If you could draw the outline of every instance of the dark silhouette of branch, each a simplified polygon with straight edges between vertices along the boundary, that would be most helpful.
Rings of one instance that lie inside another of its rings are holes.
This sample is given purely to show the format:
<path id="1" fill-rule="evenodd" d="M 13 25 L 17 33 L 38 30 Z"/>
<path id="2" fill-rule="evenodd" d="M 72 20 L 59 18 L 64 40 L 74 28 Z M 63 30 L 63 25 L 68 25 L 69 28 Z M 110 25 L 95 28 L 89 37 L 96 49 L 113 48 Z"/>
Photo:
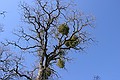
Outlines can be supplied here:
<path id="1" fill-rule="evenodd" d="M 6 11 L 2 11 L 1 13 L 0 11 L 0 15 L 3 15 L 5 18 L 5 13 L 8 13 Z"/>

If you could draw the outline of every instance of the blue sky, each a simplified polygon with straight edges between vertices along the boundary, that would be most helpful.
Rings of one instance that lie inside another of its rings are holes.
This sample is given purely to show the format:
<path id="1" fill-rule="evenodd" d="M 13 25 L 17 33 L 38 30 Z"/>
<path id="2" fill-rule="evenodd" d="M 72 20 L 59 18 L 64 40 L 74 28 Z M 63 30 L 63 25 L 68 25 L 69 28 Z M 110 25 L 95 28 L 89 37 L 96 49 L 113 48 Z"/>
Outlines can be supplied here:
<path id="1" fill-rule="evenodd" d="M 66 66 L 67 70 L 68 71 L 59 69 L 58 71 L 61 72 L 58 74 L 61 74 L 62 78 L 58 80 L 92 80 L 94 75 L 99 75 L 101 78 L 101 80 L 120 80 L 120 34 L 119 36 L 120 32 L 120 1 L 118 0 L 74 0 L 80 10 L 87 14 L 93 14 L 96 18 L 96 28 L 91 30 L 93 31 L 91 32 L 97 41 L 98 41 L 97 44 L 94 44 L 86 50 L 86 53 L 78 54 L 74 54 L 76 53 L 71 54 L 73 58 L 73 61 Z M 12 34 L 10 34 L 12 30 L 18 26 L 20 22 L 19 8 L 18 5 L 20 0 L 14 0 L 10 1 L 6 0 L 1 0 L 0 3 L 0 11 L 5 10 L 7 11 L 6 16 L 4 19 L 1 15 L 0 19 L 0 23 L 3 24 L 4 24 L 4 30 L 6 30 L 2 33 L 0 33 L 0 41 L 1 41 L 5 38 L 11 38 Z M 24 1 L 26 0 L 21 0 Z M 28 0 L 27 2 L 29 2 Z"/>

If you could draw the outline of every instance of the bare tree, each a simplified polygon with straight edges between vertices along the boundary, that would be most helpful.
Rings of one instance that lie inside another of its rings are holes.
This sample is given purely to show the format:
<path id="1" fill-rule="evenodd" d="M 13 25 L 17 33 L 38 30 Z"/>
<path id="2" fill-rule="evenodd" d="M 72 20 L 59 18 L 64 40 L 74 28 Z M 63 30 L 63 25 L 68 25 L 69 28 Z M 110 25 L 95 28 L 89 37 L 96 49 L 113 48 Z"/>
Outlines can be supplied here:
<path id="1" fill-rule="evenodd" d="M 102 80 L 99 78 L 101 77 L 97 75 L 96 77 L 95 75 L 93 80 Z"/>
<path id="2" fill-rule="evenodd" d="M 2 11 L 1 13 L 0 11 L 0 16 L 6 17 L 5 16 L 6 11 Z M 0 22 L 0 32 L 3 32 L 3 27 Z"/>
<path id="3" fill-rule="evenodd" d="M 65 4 L 62 1 L 58 0 L 36 0 L 35 2 L 35 6 L 30 6 L 27 4 L 21 4 L 21 7 L 23 11 L 23 16 L 22 18 L 25 23 L 26 23 L 24 27 L 21 27 L 17 33 L 13 33 L 17 36 L 18 36 L 18 40 L 16 41 L 6 41 L 8 42 L 3 45 L 11 45 L 16 47 L 23 51 L 24 53 L 29 54 L 36 56 L 37 62 L 37 63 L 33 70 L 29 71 L 22 69 L 24 66 L 28 66 L 21 64 L 24 62 L 20 62 L 22 59 L 22 57 L 13 58 L 10 60 L 10 66 L 9 64 L 5 62 L 4 64 L 4 61 L 9 61 L 7 59 L 12 56 L 7 55 L 6 58 L 7 56 L 9 57 L 1 61 L 2 65 L 5 66 L 6 63 L 8 66 L 4 67 L 1 68 L 1 69 L 5 75 L 8 77 L 4 79 L 22 78 L 30 80 L 46 80 L 51 78 L 51 77 L 56 75 L 57 76 L 56 70 L 54 68 L 55 64 L 60 68 L 65 68 L 65 63 L 69 60 L 71 56 L 68 57 L 68 55 L 72 52 L 80 53 L 80 51 L 82 51 L 86 48 L 86 44 L 93 40 L 92 39 L 88 33 L 88 31 L 87 33 L 88 27 L 92 27 L 92 23 L 94 22 L 94 18 L 91 16 L 86 15 L 81 12 L 78 10 L 72 9 L 71 3 Z M 11 64 L 15 65 L 13 67 L 9 69 L 8 67 L 11 67 Z"/>

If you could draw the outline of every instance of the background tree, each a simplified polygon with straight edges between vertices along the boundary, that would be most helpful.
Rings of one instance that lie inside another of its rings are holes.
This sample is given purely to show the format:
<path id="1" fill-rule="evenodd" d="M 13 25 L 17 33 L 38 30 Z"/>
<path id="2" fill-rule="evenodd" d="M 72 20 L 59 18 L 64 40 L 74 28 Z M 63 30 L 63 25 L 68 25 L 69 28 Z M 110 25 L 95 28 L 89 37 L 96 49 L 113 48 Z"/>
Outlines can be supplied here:
<path id="1" fill-rule="evenodd" d="M 6 11 L 2 11 L 1 13 L 0 11 L 0 16 L 6 17 L 5 16 Z M 0 22 L 0 32 L 3 32 L 3 27 Z"/>
<path id="2" fill-rule="evenodd" d="M 94 79 L 92 80 L 101 80 L 100 76 L 94 76 Z"/>
<path id="3" fill-rule="evenodd" d="M 64 69 L 66 64 L 65 64 L 70 58 L 69 54 L 73 52 L 79 53 L 79 52 L 84 50 L 86 48 L 86 44 L 88 44 L 92 39 L 89 35 L 87 31 L 89 29 L 86 27 L 92 27 L 92 24 L 94 20 L 93 16 L 89 16 L 84 14 L 78 10 L 73 8 L 72 4 L 70 3 L 65 4 L 65 3 L 59 0 L 36 0 L 35 2 L 35 6 L 31 6 L 25 3 L 21 4 L 21 7 L 23 11 L 23 15 L 22 19 L 25 23 L 25 26 L 20 28 L 17 33 L 13 33 L 18 37 L 18 41 L 11 41 L 7 40 L 7 42 L 2 44 L 6 45 L 4 46 L 10 45 L 14 46 L 18 48 L 23 51 L 24 55 L 25 53 L 30 55 L 35 56 L 36 60 L 35 63 L 37 63 L 32 70 L 25 69 L 25 65 L 27 67 L 24 62 L 20 62 L 23 58 L 23 56 L 17 57 L 12 57 L 12 59 L 8 57 L 7 59 L 4 59 L 4 61 L 8 61 L 8 63 L 6 63 L 8 67 L 1 67 L 1 71 L 8 77 L 4 79 L 16 79 L 20 79 L 37 80 L 46 80 L 51 78 L 56 75 L 57 76 L 58 76 L 54 67 L 56 65 L 60 68 Z M 5 64 L 2 59 L 1 62 L 4 66 Z M 16 53 L 20 53 L 22 52 L 18 52 Z M 9 58 L 10 60 L 6 60 Z"/>

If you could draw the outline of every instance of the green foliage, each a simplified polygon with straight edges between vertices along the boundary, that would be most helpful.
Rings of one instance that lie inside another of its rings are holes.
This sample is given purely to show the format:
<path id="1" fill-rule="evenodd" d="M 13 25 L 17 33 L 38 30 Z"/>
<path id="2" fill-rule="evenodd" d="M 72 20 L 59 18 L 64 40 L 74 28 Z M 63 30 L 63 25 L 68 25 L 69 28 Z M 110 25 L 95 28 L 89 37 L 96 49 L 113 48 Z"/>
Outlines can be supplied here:
<path id="1" fill-rule="evenodd" d="M 70 40 L 68 41 L 66 41 L 65 44 L 67 47 L 70 47 Z"/>
<path id="2" fill-rule="evenodd" d="M 66 41 L 65 44 L 67 47 L 71 47 L 72 48 L 76 47 L 79 43 L 80 42 L 79 38 L 75 35 L 74 36 L 73 35 L 71 39 Z"/>
<path id="3" fill-rule="evenodd" d="M 61 50 L 58 52 L 60 56 L 64 56 L 65 55 L 65 51 L 63 50 Z"/>
<path id="4" fill-rule="evenodd" d="M 75 41 L 79 38 L 75 35 L 73 36 L 72 36 L 71 40 Z"/>
<path id="5" fill-rule="evenodd" d="M 69 32 L 69 28 L 67 24 L 61 24 L 58 29 L 59 33 L 61 33 L 63 35 L 67 35 Z"/>
<path id="6" fill-rule="evenodd" d="M 65 62 L 61 59 L 59 59 L 57 63 L 57 66 L 60 68 L 64 68 L 65 64 Z"/>

